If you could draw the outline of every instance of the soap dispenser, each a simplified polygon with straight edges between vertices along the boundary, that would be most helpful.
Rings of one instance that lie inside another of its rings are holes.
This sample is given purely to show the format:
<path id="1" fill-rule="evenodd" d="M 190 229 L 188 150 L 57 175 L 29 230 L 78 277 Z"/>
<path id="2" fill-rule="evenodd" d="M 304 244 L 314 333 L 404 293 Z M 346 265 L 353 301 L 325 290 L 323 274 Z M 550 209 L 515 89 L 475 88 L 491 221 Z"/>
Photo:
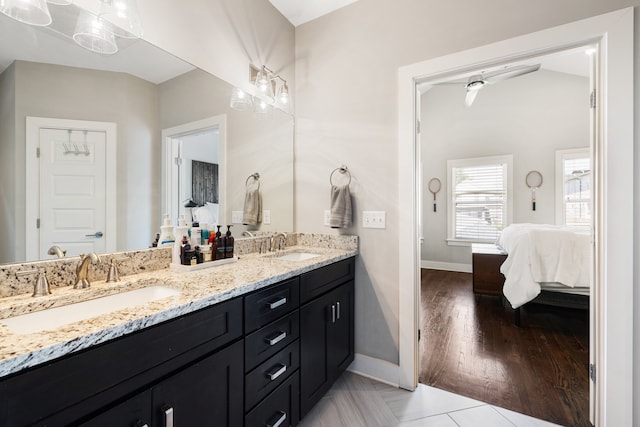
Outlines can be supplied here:
<path id="1" fill-rule="evenodd" d="M 225 240 L 225 258 L 233 258 L 234 248 L 234 238 L 231 233 L 230 229 L 232 225 L 227 225 L 228 229 L 226 233 Z"/>
<path id="2" fill-rule="evenodd" d="M 173 228 L 168 214 L 164 214 L 163 224 L 161 227 L 161 231 L 159 239 L 159 246 L 169 246 L 174 244 L 175 238 L 173 232 Z"/>
<path id="3" fill-rule="evenodd" d="M 223 239 L 222 234 L 220 230 L 221 226 L 219 225 L 218 224 L 217 229 L 216 236 L 214 242 L 216 250 L 215 256 L 215 260 L 217 260 L 224 259 L 226 255 L 224 237 Z"/>

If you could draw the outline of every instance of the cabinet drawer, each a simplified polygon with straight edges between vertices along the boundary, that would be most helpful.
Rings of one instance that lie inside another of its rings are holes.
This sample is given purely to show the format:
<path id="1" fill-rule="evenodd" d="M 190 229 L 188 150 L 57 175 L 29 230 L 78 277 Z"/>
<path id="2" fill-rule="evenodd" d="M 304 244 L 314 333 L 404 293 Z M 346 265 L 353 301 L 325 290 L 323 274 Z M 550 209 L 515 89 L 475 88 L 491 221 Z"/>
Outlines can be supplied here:
<path id="1" fill-rule="evenodd" d="M 245 409 L 249 409 L 255 405 L 272 391 L 295 371 L 299 368 L 300 355 L 298 339 L 278 353 L 267 360 L 245 376 Z"/>
<path id="2" fill-rule="evenodd" d="M 303 303 L 315 298 L 341 284 L 354 278 L 355 262 L 355 258 L 352 257 L 317 269 L 300 276 L 300 302 Z"/>
<path id="3" fill-rule="evenodd" d="M 289 427 L 297 425 L 299 421 L 299 384 L 298 371 L 284 382 L 272 393 L 245 416 L 245 427 L 263 426 L 272 427 Z"/>
<path id="4" fill-rule="evenodd" d="M 139 331 L 89 349 L 29 370 L 0 382 L 0 419 L 4 426 L 17 426 L 30 425 L 57 412 L 62 418 L 67 411 L 70 417 L 78 418 L 93 410 L 122 396 L 133 392 L 159 376 L 165 375 L 190 361 L 192 357 L 205 351 L 211 352 L 242 336 L 242 299 L 234 299 Z M 64 421 L 47 425 L 65 425 Z M 70 410 L 61 412 L 65 407 Z"/>
<path id="5" fill-rule="evenodd" d="M 278 285 L 256 292 L 245 297 L 245 333 L 251 332 L 270 322 L 275 320 L 295 309 L 299 307 L 299 279 L 297 277 L 286 281 Z"/>
<path id="6" fill-rule="evenodd" d="M 285 317 L 265 326 L 249 335 L 245 339 L 245 371 L 249 371 L 294 341 L 299 338 L 299 311 L 295 310 L 294 312 Z"/>

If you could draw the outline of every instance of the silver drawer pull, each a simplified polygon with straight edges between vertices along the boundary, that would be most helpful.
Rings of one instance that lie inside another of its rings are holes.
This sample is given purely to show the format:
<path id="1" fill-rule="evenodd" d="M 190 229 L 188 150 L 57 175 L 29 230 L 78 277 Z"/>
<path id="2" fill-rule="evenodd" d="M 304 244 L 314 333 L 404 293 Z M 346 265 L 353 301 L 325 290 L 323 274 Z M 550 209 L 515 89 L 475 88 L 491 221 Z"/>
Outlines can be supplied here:
<path id="1" fill-rule="evenodd" d="M 337 312 L 336 319 L 339 320 L 341 315 L 340 304 L 340 302 L 336 302 Z"/>
<path id="2" fill-rule="evenodd" d="M 274 302 L 268 303 L 269 308 L 272 310 L 281 306 L 287 303 L 287 298 L 285 297 L 282 298 Z"/>
<path id="3" fill-rule="evenodd" d="M 272 346 L 278 343 L 287 337 L 287 333 L 284 331 L 279 331 L 281 332 L 277 332 L 277 335 L 273 337 L 267 338 L 266 341 L 270 346 Z"/>
<path id="4" fill-rule="evenodd" d="M 174 411 L 172 407 L 169 408 L 164 410 L 165 418 L 165 427 L 174 427 L 173 418 Z"/>
<path id="5" fill-rule="evenodd" d="M 336 321 L 336 308 L 335 304 L 332 304 L 331 307 L 331 315 L 332 323 L 335 323 Z"/>
<path id="6" fill-rule="evenodd" d="M 286 412 L 281 411 L 275 415 L 279 418 L 274 422 L 268 422 L 265 427 L 278 427 L 286 420 L 287 416 Z"/>
<path id="7" fill-rule="evenodd" d="M 276 369 L 271 371 L 266 374 L 270 379 L 272 381 L 276 379 L 280 376 L 285 373 L 287 369 L 286 365 L 280 364 L 280 366 Z"/>

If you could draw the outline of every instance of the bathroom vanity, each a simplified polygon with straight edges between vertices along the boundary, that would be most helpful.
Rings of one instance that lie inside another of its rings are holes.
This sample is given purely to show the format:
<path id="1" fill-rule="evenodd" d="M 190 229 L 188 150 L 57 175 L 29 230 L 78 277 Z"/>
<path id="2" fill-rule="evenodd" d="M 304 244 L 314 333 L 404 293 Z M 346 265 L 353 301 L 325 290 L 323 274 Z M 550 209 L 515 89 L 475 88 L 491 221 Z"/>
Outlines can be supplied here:
<path id="1" fill-rule="evenodd" d="M 88 332 L 69 340 L 73 326 L 39 334 L 63 337 L 58 346 L 36 346 L 35 351 L 13 358 L 5 354 L 0 366 L 4 374 L 0 381 L 0 426 L 51 426 L 70 425 L 93 426 L 254 426 L 258 425 L 293 426 L 308 412 L 352 361 L 354 356 L 354 257 L 358 251 L 332 250 L 318 251 L 318 257 L 303 261 L 289 261 L 255 255 L 243 257 L 235 264 L 197 272 L 181 274 L 164 270 L 140 275 L 143 283 L 161 283 L 182 290 L 181 295 L 118 314 L 127 319 L 114 322 L 112 316 L 102 316 L 108 326 L 87 325 Z M 19 339 L 1 329 L 10 339 Z M 21 338 L 27 341 L 33 337 L 25 335 Z M 100 336 L 110 337 L 102 342 Z"/>

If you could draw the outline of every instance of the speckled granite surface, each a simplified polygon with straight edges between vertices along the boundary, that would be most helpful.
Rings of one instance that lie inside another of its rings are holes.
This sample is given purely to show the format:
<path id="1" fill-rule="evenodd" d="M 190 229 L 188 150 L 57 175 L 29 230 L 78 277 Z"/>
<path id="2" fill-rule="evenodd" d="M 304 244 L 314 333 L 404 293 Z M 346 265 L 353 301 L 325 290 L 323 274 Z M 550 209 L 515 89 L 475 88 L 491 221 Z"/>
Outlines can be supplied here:
<path id="1" fill-rule="evenodd" d="M 295 234 L 288 236 L 288 243 L 299 243 L 295 246 L 288 246 L 287 252 L 296 251 L 314 252 L 320 256 L 304 261 L 288 261 L 255 253 L 242 254 L 236 263 L 190 272 L 173 271 L 167 268 L 168 263 L 162 249 L 145 251 L 149 256 L 163 259 L 165 268 L 126 276 L 121 271 L 121 282 L 107 285 L 104 280 L 94 281 L 89 289 L 75 291 L 71 286 L 55 288 L 51 296 L 32 298 L 30 293 L 0 298 L 0 319 L 47 308 L 64 305 L 152 285 L 163 285 L 179 290 L 179 295 L 136 306 L 63 326 L 52 330 L 29 334 L 15 334 L 0 320 L 0 377 L 22 370 L 121 336 L 128 333 L 183 315 L 219 302 L 233 298 L 328 264 L 356 255 L 358 251 L 358 240 L 356 236 L 332 236 Z M 75 278 L 75 262 L 72 273 Z M 247 239 L 246 244 L 254 244 Z"/>

